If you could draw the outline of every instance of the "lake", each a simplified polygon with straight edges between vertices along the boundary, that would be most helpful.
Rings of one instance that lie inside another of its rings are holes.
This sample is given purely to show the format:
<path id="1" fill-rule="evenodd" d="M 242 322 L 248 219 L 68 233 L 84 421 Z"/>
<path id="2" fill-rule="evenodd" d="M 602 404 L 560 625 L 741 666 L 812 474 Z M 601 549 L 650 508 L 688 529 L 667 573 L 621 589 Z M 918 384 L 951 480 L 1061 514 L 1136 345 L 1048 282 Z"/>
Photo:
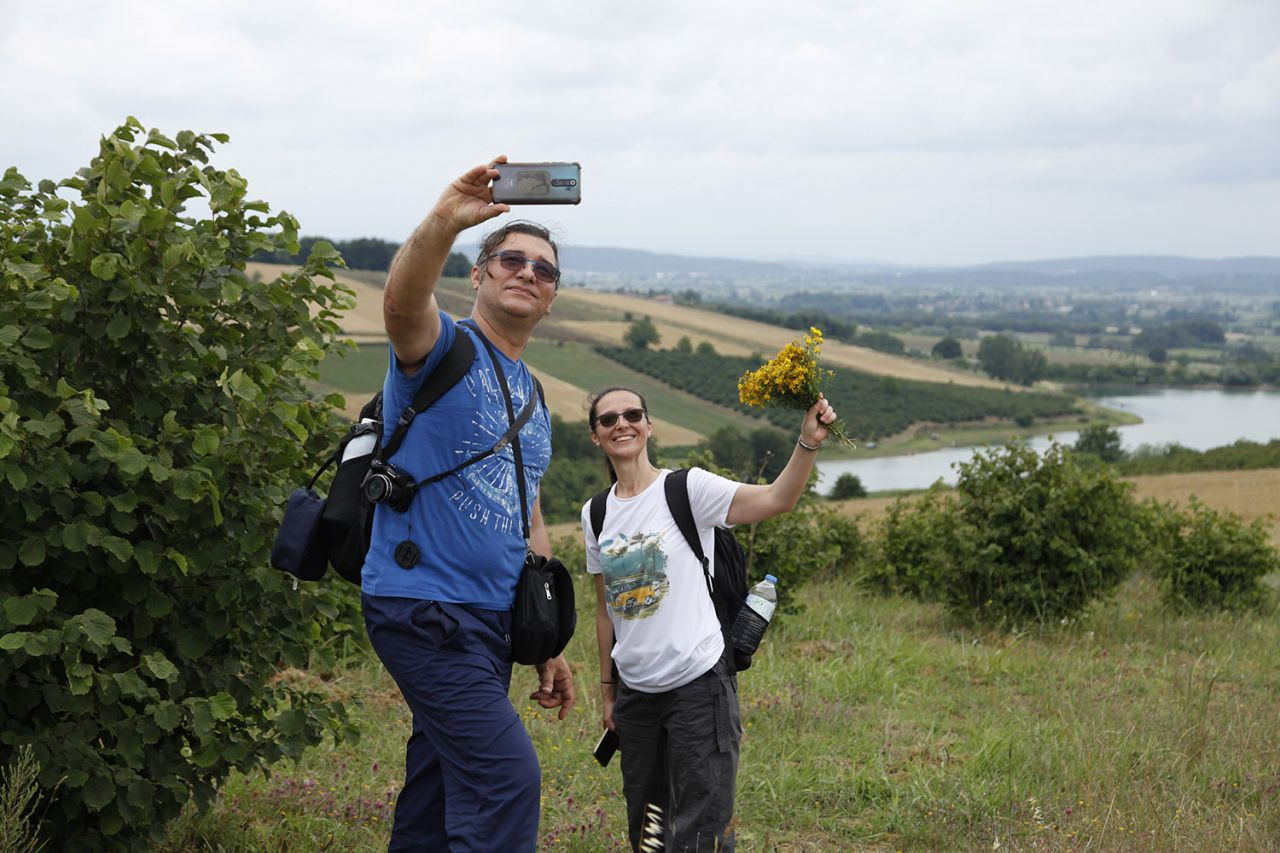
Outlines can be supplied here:
<path id="1" fill-rule="evenodd" d="M 1280 437 L 1280 392 L 1183 389 L 1160 389 L 1097 397 L 1093 400 L 1107 407 L 1126 411 L 1143 419 L 1141 424 L 1116 427 L 1126 450 L 1131 451 L 1145 445 L 1165 445 L 1175 443 L 1191 449 L 1202 450 L 1227 445 L 1241 439 L 1263 443 Z M 975 447 L 959 447 L 911 455 L 819 462 L 818 491 L 826 493 L 841 473 L 855 473 L 868 491 L 926 488 L 940 478 L 953 485 L 957 475 L 951 464 L 969 460 L 975 452 Z M 1076 441 L 1076 430 L 1053 433 L 1054 440 L 1068 446 Z M 1036 436 L 1027 443 L 1040 451 L 1049 446 L 1049 436 Z"/>

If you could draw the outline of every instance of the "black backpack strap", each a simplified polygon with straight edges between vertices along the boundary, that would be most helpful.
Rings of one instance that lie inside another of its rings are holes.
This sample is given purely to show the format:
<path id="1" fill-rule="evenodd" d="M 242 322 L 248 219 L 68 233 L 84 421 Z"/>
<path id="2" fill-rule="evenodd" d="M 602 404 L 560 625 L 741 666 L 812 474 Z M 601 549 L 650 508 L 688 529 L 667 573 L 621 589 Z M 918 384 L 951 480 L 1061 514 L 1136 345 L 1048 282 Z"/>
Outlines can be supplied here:
<path id="1" fill-rule="evenodd" d="M 598 542 L 602 530 L 606 512 L 609 489 L 606 489 L 591 498 L 589 514 L 590 521 L 594 535 Z"/>
<path id="2" fill-rule="evenodd" d="M 672 516 L 692 551 L 702 566 L 709 594 L 714 594 L 709 562 L 703 550 L 694 519 L 688 493 L 688 479 L 689 469 L 679 469 L 668 474 L 664 483 L 665 498 Z"/>
<path id="3" fill-rule="evenodd" d="M 406 407 L 399 415 L 392 436 L 379 451 L 380 459 L 389 459 L 398 449 L 407 434 L 408 428 L 414 418 L 423 412 L 452 387 L 468 372 L 475 358 L 474 345 L 469 336 L 460 332 L 455 332 L 454 342 L 441 361 L 423 383 L 410 406 Z"/>

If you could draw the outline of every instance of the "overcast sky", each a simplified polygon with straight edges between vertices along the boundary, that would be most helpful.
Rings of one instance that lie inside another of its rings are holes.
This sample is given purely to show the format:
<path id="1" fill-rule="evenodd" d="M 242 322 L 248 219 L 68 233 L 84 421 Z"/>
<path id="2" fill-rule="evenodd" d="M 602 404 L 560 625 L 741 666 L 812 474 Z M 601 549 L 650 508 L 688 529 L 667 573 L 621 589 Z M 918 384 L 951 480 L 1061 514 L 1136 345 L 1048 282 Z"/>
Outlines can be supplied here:
<path id="1" fill-rule="evenodd" d="M 15 166 L 29 179 L 67 177 L 94 155 L 98 138 L 130 115 L 171 135 L 182 129 L 231 134 L 215 162 L 243 173 L 254 195 L 299 217 L 304 233 L 404 240 L 451 177 L 501 152 L 516 160 L 578 160 L 583 166 L 583 203 L 577 208 L 523 208 L 518 212 L 554 225 L 565 243 L 732 257 L 875 260 L 908 263 L 968 263 L 1099 254 L 1280 255 L 1280 3 L 1275 0 L 776 0 L 489 2 L 77 2 L 0 0 L 0 168 Z"/>

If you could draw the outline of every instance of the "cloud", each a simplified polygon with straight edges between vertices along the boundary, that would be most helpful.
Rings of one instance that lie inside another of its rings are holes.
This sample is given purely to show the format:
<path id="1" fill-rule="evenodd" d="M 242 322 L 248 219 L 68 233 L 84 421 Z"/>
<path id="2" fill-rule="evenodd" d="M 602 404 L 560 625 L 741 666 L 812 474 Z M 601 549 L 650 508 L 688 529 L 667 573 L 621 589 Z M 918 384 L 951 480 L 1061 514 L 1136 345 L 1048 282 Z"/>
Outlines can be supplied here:
<path id="1" fill-rule="evenodd" d="M 338 237 L 406 235 L 452 175 L 500 151 L 521 159 L 578 159 L 583 163 L 585 200 L 580 209 L 547 212 L 578 242 L 692 252 L 801 254 L 819 249 L 905 261 L 961 261 L 1118 251 L 1280 253 L 1274 227 L 1280 203 L 1280 132 L 1280 5 L 1249 0 L 1093 0 L 1072 4 L 1039 0 L 864 0 L 615 4 L 497 2 L 478 7 L 442 2 L 323 3 L 182 3 L 32 4 L 0 0 L 0 70 L 12 84 L 0 92 L 6 123 L 0 158 L 32 177 L 67 175 L 92 155 L 98 137 L 131 113 L 151 127 L 230 132 L 233 141 L 218 156 L 250 178 L 254 192 L 300 216 L 305 229 Z M 1192 200 L 1199 209 L 1176 216 L 1151 215 L 1152 208 Z"/>

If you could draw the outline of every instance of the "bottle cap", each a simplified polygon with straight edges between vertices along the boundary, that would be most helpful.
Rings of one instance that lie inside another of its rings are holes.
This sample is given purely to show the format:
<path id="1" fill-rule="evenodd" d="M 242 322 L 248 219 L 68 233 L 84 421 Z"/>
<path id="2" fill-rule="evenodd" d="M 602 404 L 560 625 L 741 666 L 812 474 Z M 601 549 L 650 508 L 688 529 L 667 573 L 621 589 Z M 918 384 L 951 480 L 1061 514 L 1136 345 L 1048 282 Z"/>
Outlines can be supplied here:
<path id="1" fill-rule="evenodd" d="M 777 583 L 777 578 L 771 574 L 766 574 L 765 580 L 771 583 Z"/>

